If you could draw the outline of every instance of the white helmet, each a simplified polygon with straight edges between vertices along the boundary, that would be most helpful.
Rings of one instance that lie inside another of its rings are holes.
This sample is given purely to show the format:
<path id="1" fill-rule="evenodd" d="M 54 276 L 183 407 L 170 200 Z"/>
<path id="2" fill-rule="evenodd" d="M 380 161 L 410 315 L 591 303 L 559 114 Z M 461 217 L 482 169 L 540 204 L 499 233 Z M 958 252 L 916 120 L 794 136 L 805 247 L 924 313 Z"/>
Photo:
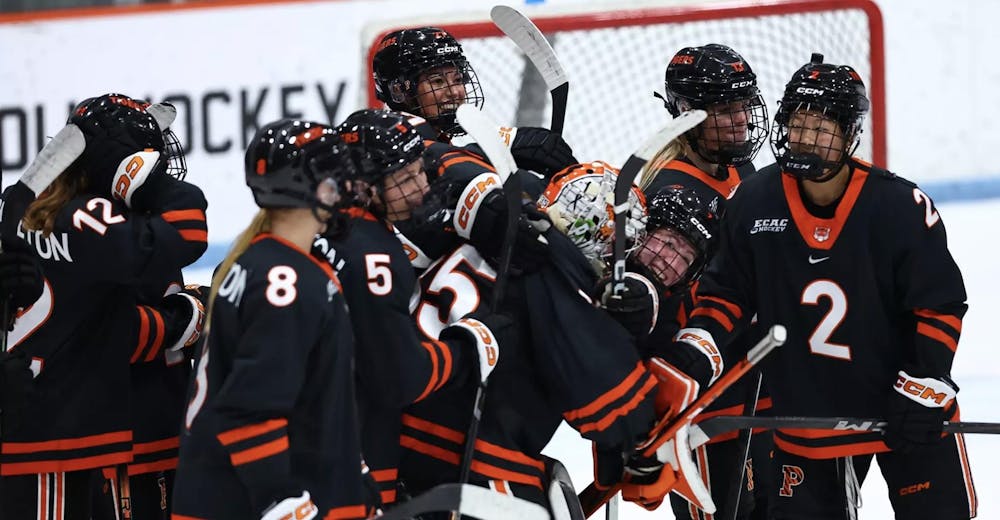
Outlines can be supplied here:
<path id="1" fill-rule="evenodd" d="M 600 274 L 605 274 L 613 254 L 614 228 L 614 187 L 619 170 L 601 160 L 588 163 L 576 164 L 554 175 L 546 189 L 538 200 L 538 208 L 545 212 L 555 227 L 569 237 Z M 645 232 L 646 212 L 646 202 L 642 191 L 633 184 L 628 201 L 630 206 L 626 226 L 626 254 L 636 247 Z"/>

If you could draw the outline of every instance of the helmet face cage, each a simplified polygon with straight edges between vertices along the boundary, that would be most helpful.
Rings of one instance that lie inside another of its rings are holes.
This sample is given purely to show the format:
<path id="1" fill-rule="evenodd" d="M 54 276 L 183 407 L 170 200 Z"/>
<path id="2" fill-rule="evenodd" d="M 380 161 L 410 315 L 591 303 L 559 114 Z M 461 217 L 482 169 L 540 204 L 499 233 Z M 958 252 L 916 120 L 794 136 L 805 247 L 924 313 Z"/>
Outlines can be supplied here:
<path id="1" fill-rule="evenodd" d="M 547 214 L 555 227 L 568 236 L 586 258 L 592 263 L 599 274 L 604 274 L 608 269 L 613 252 L 615 219 L 614 208 L 614 185 L 618 175 L 617 169 L 603 162 L 596 161 L 572 166 L 555 175 L 538 201 L 538 207 Z M 645 233 L 646 225 L 646 210 L 645 197 L 637 186 L 629 192 L 626 228 L 626 255 L 635 249 Z"/>
<path id="2" fill-rule="evenodd" d="M 412 112 L 425 118 L 429 123 L 440 131 L 451 136 L 461 135 L 465 133 L 457 123 L 455 115 L 458 106 L 464 103 L 482 107 L 484 100 L 482 89 L 476 73 L 466 58 L 458 41 L 445 31 L 434 26 L 393 32 L 383 38 L 373 60 L 373 70 L 377 97 L 388 104 L 391 109 Z"/>
<path id="3" fill-rule="evenodd" d="M 163 131 L 164 149 L 164 154 L 166 161 L 166 173 L 171 176 L 180 181 L 184 181 L 188 169 L 186 163 L 186 157 L 184 149 L 177 136 L 171 129 L 168 128 Z"/>
<path id="4" fill-rule="evenodd" d="M 717 200 L 707 203 L 692 189 L 677 185 L 664 187 L 653 196 L 648 202 L 647 237 L 636 252 L 630 256 L 630 263 L 638 264 L 645 270 L 651 273 L 664 290 L 672 290 L 685 286 L 698 278 L 717 247 L 719 234 L 719 214 L 716 208 Z M 687 268 L 683 273 L 680 269 L 686 262 Z M 661 232 L 667 229 L 670 233 Z"/>
<path id="5" fill-rule="evenodd" d="M 833 178 L 860 143 L 863 119 L 870 106 L 863 81 L 853 68 L 822 63 L 823 56 L 815 53 L 811 62 L 798 70 L 787 85 L 775 117 L 775 122 L 771 137 L 771 146 L 777 161 L 784 172 L 803 179 L 822 182 Z"/>
<path id="6" fill-rule="evenodd" d="M 687 140 L 697 154 L 710 163 L 740 166 L 753 160 L 767 136 L 767 110 L 757 86 L 756 75 L 740 55 L 726 45 L 710 44 L 705 46 L 684 48 L 672 58 L 665 71 L 665 106 L 674 117 L 687 110 L 702 109 L 709 113 L 706 121 L 687 134 Z"/>

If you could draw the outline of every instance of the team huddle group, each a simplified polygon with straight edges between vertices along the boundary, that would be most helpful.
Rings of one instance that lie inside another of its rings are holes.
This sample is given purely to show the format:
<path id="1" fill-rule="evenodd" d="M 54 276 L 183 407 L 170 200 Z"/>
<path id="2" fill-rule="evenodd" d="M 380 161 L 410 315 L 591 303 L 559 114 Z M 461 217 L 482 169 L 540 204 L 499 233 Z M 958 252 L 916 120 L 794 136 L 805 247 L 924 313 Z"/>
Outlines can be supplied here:
<path id="1" fill-rule="evenodd" d="M 863 80 L 850 66 L 826 64 L 819 53 L 792 75 L 783 93 L 770 121 L 751 65 L 725 44 L 683 48 L 665 66 L 664 121 L 702 110 L 706 119 L 662 148 L 636 177 L 624 209 L 613 204 L 618 169 L 600 160 L 583 161 L 559 133 L 532 127 L 498 129 L 519 169 L 520 194 L 509 191 L 479 144 L 457 146 L 459 105 L 483 105 L 483 90 L 458 41 L 441 28 L 425 27 L 392 32 L 381 41 L 372 60 L 377 94 L 387 109 L 355 111 L 338 125 L 284 119 L 260 127 L 245 153 L 245 179 L 260 209 L 216 270 L 210 287 L 184 286 L 180 272 L 207 250 L 206 200 L 199 188 L 185 181 L 184 155 L 170 129 L 175 109 L 113 93 L 87 99 L 72 111 L 66 128 L 3 196 L 0 277 L 9 329 L 0 363 L 0 519 L 371 519 L 445 483 L 462 481 L 545 507 L 554 518 L 580 518 L 577 496 L 561 492 L 559 462 L 540 454 L 563 420 L 593 444 L 595 488 L 620 487 L 623 498 L 654 510 L 668 497 L 675 519 L 857 519 L 860 485 L 876 457 L 898 519 L 960 520 L 975 517 L 976 499 L 962 436 L 942 433 L 942 422 L 959 416 L 951 367 L 967 306 L 962 276 L 948 250 L 944 225 L 930 198 L 913 183 L 854 157 L 869 104 Z M 789 429 L 754 432 L 749 447 L 734 431 L 697 443 L 678 415 L 775 325 L 787 328 L 787 341 L 694 421 L 722 414 L 885 418 L 885 431 Z M 777 162 L 757 172 L 750 161 L 768 140 Z M 616 245 L 625 252 L 625 279 L 611 276 Z M 646 449 L 666 427 L 677 433 L 653 455 Z M 624 244 L 615 243 L 615 217 L 625 220 Z"/>

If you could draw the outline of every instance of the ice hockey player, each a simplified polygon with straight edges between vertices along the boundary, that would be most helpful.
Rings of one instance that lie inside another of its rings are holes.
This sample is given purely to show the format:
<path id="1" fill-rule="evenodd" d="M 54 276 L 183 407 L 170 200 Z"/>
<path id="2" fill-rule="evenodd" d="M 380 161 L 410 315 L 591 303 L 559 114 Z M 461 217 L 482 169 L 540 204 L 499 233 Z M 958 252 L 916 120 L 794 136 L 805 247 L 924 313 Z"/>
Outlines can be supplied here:
<path id="1" fill-rule="evenodd" d="M 697 304 L 687 326 L 724 348 L 754 313 L 763 327 L 782 322 L 789 331 L 788 343 L 768 361 L 766 380 L 776 415 L 883 417 L 889 422 L 884 434 L 866 431 L 781 430 L 775 433 L 774 470 L 776 488 L 770 500 L 772 519 L 856 519 L 859 488 L 875 455 L 888 484 L 890 499 L 898 519 L 967 519 L 975 516 L 976 501 L 962 435 L 942 435 L 942 421 L 957 417 L 956 386 L 949 377 L 966 307 L 962 276 L 948 249 L 943 221 L 931 199 L 915 184 L 852 156 L 859 143 L 863 119 L 870 106 L 862 79 L 852 67 L 825 64 L 818 53 L 788 81 L 775 118 L 770 142 L 778 162 L 745 179 L 727 205 L 720 251 L 700 281 Z"/>
<path id="2" fill-rule="evenodd" d="M 410 312 L 410 301 L 417 289 L 417 277 L 414 264 L 426 267 L 431 260 L 394 227 L 394 223 L 409 219 L 414 208 L 420 205 L 428 187 L 422 158 L 424 143 L 407 116 L 393 111 L 364 109 L 351 114 L 337 129 L 359 166 L 358 176 L 352 179 L 352 207 L 348 209 L 350 232 L 339 237 L 320 235 L 314 245 L 314 251 L 326 257 L 337 271 L 349 309 L 355 340 L 355 358 L 363 452 L 372 476 L 378 484 L 383 505 L 390 506 L 396 499 L 396 477 L 398 470 L 400 421 L 403 407 L 437 392 L 464 385 L 466 377 L 479 378 L 480 358 L 489 355 L 476 349 L 485 346 L 470 333 L 441 340 L 421 336 Z M 502 316 L 485 314 L 475 317 L 478 325 L 495 337 L 501 352 L 516 340 L 512 321 Z"/>
<path id="3" fill-rule="evenodd" d="M 5 419 L 0 470 L 0 516 L 16 520 L 43 517 L 91 518 L 91 480 L 94 469 L 130 462 L 133 437 L 128 385 L 130 356 L 142 338 L 136 304 L 144 275 L 166 264 L 185 265 L 196 260 L 205 249 L 205 240 L 185 240 L 180 224 L 167 217 L 171 206 L 153 202 L 170 189 L 162 133 L 146 102 L 115 93 L 89 99 L 71 114 L 69 123 L 79 129 L 85 143 L 82 155 L 28 206 L 20 227 L 4 225 L 4 240 L 23 240 L 38 256 L 44 276 L 44 289 L 32 306 L 20 313 L 8 339 L 9 347 L 30 361 L 34 390 L 27 393 L 19 422 L 13 426 Z M 165 325 L 159 340 L 166 349 L 185 342 L 178 333 L 184 330 Z M 20 183 L 9 189 L 4 196 L 22 201 L 34 199 L 34 194 L 17 193 Z M 197 201 L 201 191 L 181 189 L 173 193 L 191 195 L 169 200 Z"/>
<path id="4" fill-rule="evenodd" d="M 339 282 L 330 265 L 309 254 L 315 235 L 330 226 L 343 226 L 338 217 L 345 199 L 346 181 L 354 175 L 355 166 L 334 128 L 310 122 L 282 120 L 261 127 L 252 140 L 245 157 L 246 180 L 260 209 L 215 273 L 210 296 L 207 339 L 198 359 L 181 437 L 181 447 L 173 505 L 174 518 L 191 519 L 367 518 L 371 510 L 366 501 L 356 415 L 351 330 Z"/>
<path id="5" fill-rule="evenodd" d="M 627 332 L 594 304 L 593 294 L 611 251 L 613 213 L 608 202 L 618 171 L 604 163 L 579 164 L 557 174 L 538 203 L 553 224 L 544 232 L 552 247 L 552 260 L 531 273 L 510 279 L 499 310 L 513 315 L 519 336 L 515 349 L 506 349 L 490 377 L 485 407 L 471 465 L 470 482 L 544 505 L 552 504 L 550 492 L 548 469 L 540 454 L 563 419 L 607 453 L 615 453 L 621 467 L 655 424 L 654 400 L 659 395 L 676 410 L 694 397 L 692 381 L 663 361 L 659 368 L 646 368 Z M 418 494 L 438 484 L 457 480 L 465 433 L 469 425 L 474 391 L 436 394 L 411 406 L 403 417 L 401 479 L 411 493 Z M 428 337 L 447 339 L 455 319 L 490 306 L 497 271 L 468 243 L 443 258 L 421 277 L 421 300 L 414 313 L 420 330 Z M 630 195 L 628 234 L 633 241 L 644 230 L 644 199 L 637 188 Z M 679 392 L 679 396 L 658 388 L 658 378 L 671 379 L 660 386 Z M 650 472 L 659 474 L 662 462 Z"/>

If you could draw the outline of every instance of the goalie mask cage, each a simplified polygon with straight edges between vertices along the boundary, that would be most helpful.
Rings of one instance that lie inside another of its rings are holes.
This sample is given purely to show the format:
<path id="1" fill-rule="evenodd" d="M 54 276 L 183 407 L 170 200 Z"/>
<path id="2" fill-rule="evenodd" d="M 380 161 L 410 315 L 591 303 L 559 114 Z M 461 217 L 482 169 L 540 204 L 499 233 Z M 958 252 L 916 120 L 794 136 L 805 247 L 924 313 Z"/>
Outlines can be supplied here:
<path id="1" fill-rule="evenodd" d="M 543 7 L 518 7 L 549 39 L 570 80 L 569 97 L 564 135 L 580 161 L 603 160 L 619 166 L 647 136 L 663 125 L 669 116 L 661 101 L 652 95 L 654 90 L 662 92 L 664 70 L 669 59 L 682 47 L 719 43 L 729 45 L 746 59 L 757 75 L 759 88 L 767 106 L 770 125 L 785 84 L 797 69 L 808 62 L 813 51 L 822 53 L 827 63 L 851 65 L 861 74 L 873 106 L 866 118 L 860 146 L 854 155 L 886 167 L 884 56 L 881 12 L 871 0 L 776 0 L 741 4 L 712 2 L 672 2 L 668 0 L 639 6 L 625 2 L 574 12 Z M 452 33 L 460 42 L 483 87 L 486 113 L 503 125 L 548 127 L 551 99 L 542 78 L 519 49 L 490 21 L 488 8 L 477 18 L 442 16 L 397 21 L 366 29 L 362 35 L 368 107 L 385 106 L 375 98 L 371 62 L 375 47 L 384 35 L 396 29 L 431 25 L 442 27 Z M 758 168 L 774 161 L 769 145 L 764 145 L 754 162 Z"/>

